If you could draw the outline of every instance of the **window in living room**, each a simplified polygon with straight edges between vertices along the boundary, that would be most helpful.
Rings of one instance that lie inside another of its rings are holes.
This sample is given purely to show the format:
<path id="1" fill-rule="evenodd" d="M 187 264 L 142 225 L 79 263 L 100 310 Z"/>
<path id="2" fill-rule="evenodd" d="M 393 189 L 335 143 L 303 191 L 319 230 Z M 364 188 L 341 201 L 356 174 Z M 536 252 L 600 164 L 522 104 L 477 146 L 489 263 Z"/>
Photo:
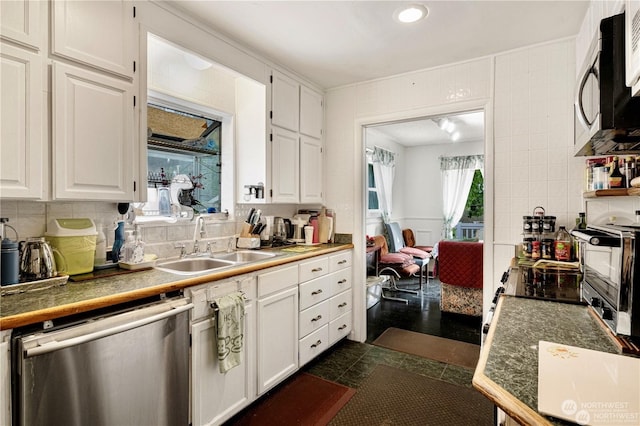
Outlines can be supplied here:
<path id="1" fill-rule="evenodd" d="M 379 213 L 379 207 L 378 194 L 376 186 L 375 178 L 373 170 L 373 164 L 370 160 L 367 165 L 367 184 L 368 188 L 367 197 L 367 206 L 369 213 Z"/>

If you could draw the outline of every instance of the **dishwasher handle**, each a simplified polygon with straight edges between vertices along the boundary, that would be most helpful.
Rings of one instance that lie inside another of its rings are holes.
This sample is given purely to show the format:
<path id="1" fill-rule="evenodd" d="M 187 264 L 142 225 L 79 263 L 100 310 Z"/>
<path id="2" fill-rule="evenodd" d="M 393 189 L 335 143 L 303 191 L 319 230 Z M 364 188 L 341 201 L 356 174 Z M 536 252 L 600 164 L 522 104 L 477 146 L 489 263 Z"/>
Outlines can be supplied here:
<path id="1" fill-rule="evenodd" d="M 60 341 L 53 341 L 31 348 L 25 350 L 25 357 L 29 357 L 36 356 L 52 352 L 58 350 L 86 343 L 90 341 L 109 336 L 129 330 L 171 317 L 193 308 L 193 302 L 186 305 L 175 307 L 167 311 L 144 318 L 101 330 L 96 331 Z"/>

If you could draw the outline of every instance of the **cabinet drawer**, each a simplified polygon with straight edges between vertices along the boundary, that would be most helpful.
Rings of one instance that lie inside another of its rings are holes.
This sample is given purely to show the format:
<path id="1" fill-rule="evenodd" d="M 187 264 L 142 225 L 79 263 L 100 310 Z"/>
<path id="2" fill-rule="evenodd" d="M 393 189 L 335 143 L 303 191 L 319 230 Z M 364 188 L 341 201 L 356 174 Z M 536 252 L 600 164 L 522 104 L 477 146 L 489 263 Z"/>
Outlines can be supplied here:
<path id="1" fill-rule="evenodd" d="M 257 289 L 258 299 L 274 292 L 282 290 L 295 285 L 298 283 L 298 266 L 291 266 L 289 267 L 281 268 L 258 275 L 257 280 Z"/>
<path id="2" fill-rule="evenodd" d="M 331 320 L 335 319 L 344 314 L 352 310 L 352 292 L 350 289 L 346 291 L 335 296 L 330 299 L 330 318 Z"/>
<path id="3" fill-rule="evenodd" d="M 332 295 L 338 294 L 350 288 L 352 283 L 352 268 L 347 268 L 330 274 L 331 280 L 331 286 Z"/>
<path id="4" fill-rule="evenodd" d="M 330 300 L 325 301 L 312 306 L 299 313 L 299 336 L 303 337 L 312 332 L 329 323 L 331 308 Z"/>
<path id="5" fill-rule="evenodd" d="M 304 338 L 299 340 L 299 365 L 300 367 L 321 353 L 329 347 L 329 332 L 328 325 L 324 325 L 323 327 L 310 334 Z"/>
<path id="6" fill-rule="evenodd" d="M 352 266 L 352 252 L 349 250 L 333 255 L 329 257 L 329 264 L 330 272 L 332 272 Z"/>
<path id="7" fill-rule="evenodd" d="M 349 312 L 334 320 L 329 323 L 329 345 L 332 345 L 336 342 L 350 333 L 352 329 L 352 312 Z"/>
<path id="8" fill-rule="evenodd" d="M 331 289 L 331 276 L 324 276 L 299 285 L 299 305 L 301 311 L 315 304 L 328 299 L 332 296 Z"/>
<path id="9" fill-rule="evenodd" d="M 299 280 L 301 283 L 327 274 L 329 271 L 329 261 L 328 257 L 321 257 L 321 258 L 308 261 L 304 262 L 299 265 Z"/>

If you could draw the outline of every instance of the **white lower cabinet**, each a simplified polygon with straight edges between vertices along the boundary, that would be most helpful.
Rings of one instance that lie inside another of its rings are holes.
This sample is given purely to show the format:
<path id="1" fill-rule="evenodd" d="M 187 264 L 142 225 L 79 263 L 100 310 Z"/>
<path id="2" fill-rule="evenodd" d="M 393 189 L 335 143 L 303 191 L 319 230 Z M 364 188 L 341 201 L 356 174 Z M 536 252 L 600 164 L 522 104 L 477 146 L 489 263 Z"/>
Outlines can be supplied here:
<path id="1" fill-rule="evenodd" d="M 191 331 L 192 335 L 192 381 L 192 425 L 219 425 L 248 405 L 255 399 L 255 288 L 255 276 L 242 277 L 215 282 L 192 291 L 192 299 L 194 306 Z M 217 352 L 216 310 L 210 305 L 216 298 L 240 289 L 246 296 L 244 327 L 244 338 L 241 364 L 224 373 L 220 373 Z"/>
<path id="2" fill-rule="evenodd" d="M 11 390 L 10 347 L 10 331 L 0 332 L 0 402 L 2 405 L 0 408 L 0 425 L 11 425 Z"/>
<path id="3" fill-rule="evenodd" d="M 334 255 L 315 258 L 300 263 L 300 280 L 299 289 L 300 305 L 299 360 L 300 366 L 304 365 L 342 338 L 348 335 L 352 329 L 352 292 L 351 251 L 345 251 Z"/>
<path id="4" fill-rule="evenodd" d="M 257 392 L 259 396 L 298 370 L 298 280 L 297 265 L 278 269 L 258 275 L 258 291 L 257 314 L 258 318 L 257 333 L 257 360 Z"/>

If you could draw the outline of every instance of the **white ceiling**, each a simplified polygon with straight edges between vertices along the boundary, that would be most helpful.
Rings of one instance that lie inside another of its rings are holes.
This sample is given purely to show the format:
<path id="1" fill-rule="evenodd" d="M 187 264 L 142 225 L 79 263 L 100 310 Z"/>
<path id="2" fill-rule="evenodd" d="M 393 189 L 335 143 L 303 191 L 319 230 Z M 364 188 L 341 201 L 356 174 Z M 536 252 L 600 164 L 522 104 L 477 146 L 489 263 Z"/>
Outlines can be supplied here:
<path id="1" fill-rule="evenodd" d="M 467 60 L 577 34 L 590 1 L 511 0 L 507 1 L 464 0 L 454 1 L 420 1 L 429 9 L 429 17 L 414 24 L 399 24 L 392 15 L 398 7 L 415 1 L 208 1 L 176 0 L 167 2 L 217 31 L 326 89 L 393 75 Z M 384 130 L 400 144 L 411 146 L 426 143 L 442 143 L 442 133 L 430 121 L 389 125 Z M 482 126 L 467 126 L 470 133 L 482 136 Z M 469 140 L 472 136 L 463 136 L 460 141 Z"/>

